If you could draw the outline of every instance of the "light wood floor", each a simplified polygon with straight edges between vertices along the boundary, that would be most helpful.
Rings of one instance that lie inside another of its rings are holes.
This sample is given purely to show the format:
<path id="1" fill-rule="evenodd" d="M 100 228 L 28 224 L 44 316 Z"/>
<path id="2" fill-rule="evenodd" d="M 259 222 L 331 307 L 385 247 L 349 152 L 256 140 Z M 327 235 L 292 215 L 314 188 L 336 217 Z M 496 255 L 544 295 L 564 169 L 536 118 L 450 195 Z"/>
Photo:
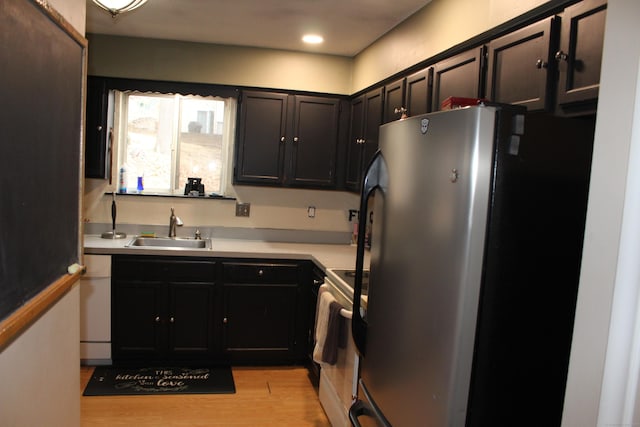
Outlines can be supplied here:
<path id="1" fill-rule="evenodd" d="M 232 427 L 245 426 L 258 427 L 262 426 L 331 427 L 317 397 L 317 391 L 310 381 L 305 367 L 270 367 L 266 368 L 234 367 L 232 370 L 236 388 L 236 394 L 171 395 L 159 396 L 81 396 L 81 427 L 105 426 L 158 427 L 206 427 L 228 426 Z M 81 367 L 81 394 L 93 371 L 93 367 Z"/>

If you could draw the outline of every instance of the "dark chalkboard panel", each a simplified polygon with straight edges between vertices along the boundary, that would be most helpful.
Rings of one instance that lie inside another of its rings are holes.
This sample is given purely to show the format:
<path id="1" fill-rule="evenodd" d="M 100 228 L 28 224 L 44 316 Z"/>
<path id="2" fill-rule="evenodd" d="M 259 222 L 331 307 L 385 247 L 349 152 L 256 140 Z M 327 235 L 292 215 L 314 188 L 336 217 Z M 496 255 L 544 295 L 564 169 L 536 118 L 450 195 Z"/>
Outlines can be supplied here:
<path id="1" fill-rule="evenodd" d="M 0 99 L 2 106 L 0 121 L 0 320 L 4 319 L 48 286 L 66 273 L 67 266 L 78 261 L 80 170 L 80 152 L 82 137 L 82 126 L 85 41 L 54 11 L 44 3 L 40 5 L 29 0 L 0 0 Z"/>

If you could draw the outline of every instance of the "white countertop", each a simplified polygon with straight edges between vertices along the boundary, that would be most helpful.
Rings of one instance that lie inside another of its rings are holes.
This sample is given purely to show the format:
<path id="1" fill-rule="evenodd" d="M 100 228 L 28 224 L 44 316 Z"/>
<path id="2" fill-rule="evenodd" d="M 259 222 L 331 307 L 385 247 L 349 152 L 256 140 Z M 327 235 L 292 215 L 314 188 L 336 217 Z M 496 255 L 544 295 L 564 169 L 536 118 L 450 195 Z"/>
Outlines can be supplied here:
<path id="1" fill-rule="evenodd" d="M 84 254 L 128 254 L 151 255 L 224 257 L 235 258 L 264 258 L 287 259 L 302 259 L 314 261 L 321 268 L 325 269 L 330 268 L 353 269 L 355 265 L 356 247 L 351 245 L 329 244 L 291 243 L 270 242 L 238 239 L 212 239 L 212 249 L 173 249 L 141 247 L 124 247 L 136 236 L 128 236 L 123 239 L 103 239 L 98 235 L 84 235 Z M 366 263 L 369 255 L 365 253 Z"/>

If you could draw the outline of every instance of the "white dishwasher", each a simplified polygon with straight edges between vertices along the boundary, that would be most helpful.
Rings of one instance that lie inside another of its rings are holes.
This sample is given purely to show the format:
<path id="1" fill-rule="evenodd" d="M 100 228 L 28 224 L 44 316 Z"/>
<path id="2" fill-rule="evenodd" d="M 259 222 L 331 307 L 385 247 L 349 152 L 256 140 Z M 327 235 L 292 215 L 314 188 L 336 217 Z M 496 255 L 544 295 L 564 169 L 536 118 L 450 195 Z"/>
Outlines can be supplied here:
<path id="1" fill-rule="evenodd" d="M 338 347 L 337 359 L 336 364 L 320 363 L 319 399 L 327 416 L 333 427 L 345 427 L 351 425 L 348 416 L 348 411 L 357 394 L 358 367 L 359 361 L 354 342 L 351 337 L 352 293 L 340 281 L 330 277 L 325 277 L 325 281 L 319 291 L 319 301 L 323 292 L 329 292 L 342 307 L 340 314 L 344 319 L 341 325 L 343 329 L 340 333 L 347 337 L 344 348 Z"/>
<path id="2" fill-rule="evenodd" d="M 111 364 L 111 255 L 84 255 L 86 270 L 80 281 L 80 355 L 82 363 L 88 365 L 106 365 Z"/>

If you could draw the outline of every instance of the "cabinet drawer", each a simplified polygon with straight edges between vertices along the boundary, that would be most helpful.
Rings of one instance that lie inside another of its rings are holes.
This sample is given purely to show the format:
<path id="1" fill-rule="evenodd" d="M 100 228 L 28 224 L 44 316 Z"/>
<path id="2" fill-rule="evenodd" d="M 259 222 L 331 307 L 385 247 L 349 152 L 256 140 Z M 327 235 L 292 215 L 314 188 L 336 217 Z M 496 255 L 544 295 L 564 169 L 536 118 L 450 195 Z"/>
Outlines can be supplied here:
<path id="1" fill-rule="evenodd" d="M 162 280 L 167 278 L 168 274 L 168 266 L 164 263 L 154 259 L 137 259 L 136 257 L 126 258 L 114 257 L 112 274 L 114 279 L 118 279 L 150 281 Z"/>
<path id="2" fill-rule="evenodd" d="M 113 272 L 114 277 L 118 279 L 146 281 L 178 281 L 201 282 L 211 282 L 215 280 L 215 262 L 207 259 L 197 259 L 181 260 L 162 258 L 120 257 L 115 257 L 113 262 L 114 264 Z"/>
<path id="3" fill-rule="evenodd" d="M 213 282 L 215 279 L 215 263 L 207 260 L 191 260 L 189 261 L 183 261 L 171 262 L 169 265 L 169 278 L 172 280 L 194 282 Z"/>
<path id="4" fill-rule="evenodd" d="M 225 283 L 298 283 L 298 264 L 276 264 L 254 263 L 223 263 L 223 279 Z"/>

